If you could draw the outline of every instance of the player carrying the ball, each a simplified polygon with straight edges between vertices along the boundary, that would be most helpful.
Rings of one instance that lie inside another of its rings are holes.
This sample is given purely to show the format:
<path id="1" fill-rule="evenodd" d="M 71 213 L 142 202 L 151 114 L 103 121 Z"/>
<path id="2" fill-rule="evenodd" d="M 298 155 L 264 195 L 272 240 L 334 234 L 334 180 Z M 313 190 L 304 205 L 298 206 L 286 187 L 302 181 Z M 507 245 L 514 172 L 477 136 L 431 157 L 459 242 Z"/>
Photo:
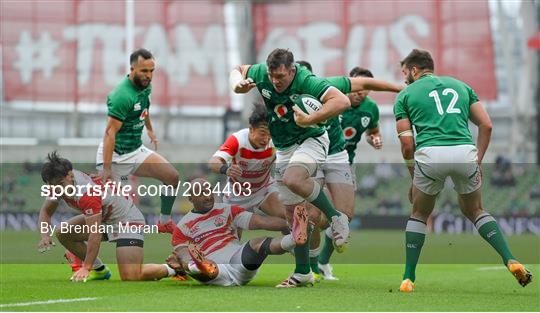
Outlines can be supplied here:
<path id="1" fill-rule="evenodd" d="M 338 212 L 325 194 L 319 182 L 312 177 L 320 166 L 325 163 L 328 154 L 329 140 L 325 127 L 318 124 L 338 115 L 350 106 L 350 101 L 343 93 L 328 84 L 326 80 L 315 76 L 310 71 L 294 62 L 293 54 L 285 49 L 276 49 L 269 54 L 266 63 L 239 66 L 230 72 L 230 85 L 235 93 L 247 93 L 256 86 L 262 96 L 269 114 L 269 128 L 273 143 L 277 149 L 276 158 L 276 176 L 281 199 L 285 206 L 289 220 L 295 207 L 306 201 L 318 207 L 329 220 L 335 245 L 342 249 L 347 242 L 349 234 L 348 218 L 345 214 Z M 314 281 L 309 264 L 309 244 L 295 247 L 295 272 L 276 287 L 292 287 L 310 285 Z M 303 95 L 309 95 L 323 103 L 322 108 L 308 115 L 293 102 Z M 309 242 L 309 231 L 305 230 L 306 234 Z M 363 82 L 364 87 L 371 82 Z"/>

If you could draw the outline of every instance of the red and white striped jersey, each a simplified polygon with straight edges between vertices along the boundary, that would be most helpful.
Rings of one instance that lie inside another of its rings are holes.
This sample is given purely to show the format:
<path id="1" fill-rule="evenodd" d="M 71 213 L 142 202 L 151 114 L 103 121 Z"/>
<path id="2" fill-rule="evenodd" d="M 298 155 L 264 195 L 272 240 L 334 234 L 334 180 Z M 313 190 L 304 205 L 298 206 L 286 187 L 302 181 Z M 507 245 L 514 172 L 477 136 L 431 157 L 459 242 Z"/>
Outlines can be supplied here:
<path id="1" fill-rule="evenodd" d="M 229 179 L 230 184 L 236 181 L 243 183 L 249 181 L 252 194 L 269 185 L 271 178 L 270 174 L 272 165 L 275 159 L 275 152 L 271 140 L 265 148 L 256 149 L 252 146 L 249 140 L 249 129 L 245 128 L 236 132 L 229 136 L 220 148 L 215 152 L 214 157 L 218 157 L 223 159 L 229 164 L 238 164 L 242 170 L 242 176 L 235 180 Z"/>
<path id="2" fill-rule="evenodd" d="M 133 206 L 133 202 L 131 198 L 122 196 L 111 187 L 105 188 L 99 180 L 95 180 L 87 174 L 77 170 L 73 170 L 74 178 L 74 184 L 77 194 L 73 197 L 62 196 L 56 199 L 47 198 L 62 205 L 66 205 L 73 208 L 87 216 L 91 216 L 97 214 L 102 214 L 102 222 L 106 224 L 112 224 L 118 222 L 124 221 L 128 215 L 129 209 Z"/>
<path id="3" fill-rule="evenodd" d="M 219 264 L 228 264 L 232 256 L 241 245 L 237 233 L 238 228 L 245 229 L 249 229 L 249 223 L 253 213 L 246 211 L 242 208 L 221 203 L 216 203 L 212 209 L 205 213 L 200 213 L 191 211 L 182 218 L 174 229 L 172 239 L 172 245 L 176 248 L 180 246 L 187 246 L 190 241 L 198 245 L 207 258 Z"/>

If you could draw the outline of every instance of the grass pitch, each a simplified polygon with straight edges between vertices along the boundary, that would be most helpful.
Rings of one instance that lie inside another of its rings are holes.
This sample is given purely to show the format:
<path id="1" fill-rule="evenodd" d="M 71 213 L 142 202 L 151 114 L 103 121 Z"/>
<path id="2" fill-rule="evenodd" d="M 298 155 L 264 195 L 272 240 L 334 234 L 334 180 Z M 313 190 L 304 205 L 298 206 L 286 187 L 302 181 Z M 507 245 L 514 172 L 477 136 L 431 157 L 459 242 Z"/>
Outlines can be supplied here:
<path id="1" fill-rule="evenodd" d="M 508 237 L 509 241 L 515 255 L 523 261 L 535 275 L 535 281 L 523 289 L 499 262 L 499 258 L 478 235 L 429 235 L 417 271 L 416 291 L 412 294 L 401 294 L 397 290 L 401 281 L 403 256 L 403 232 L 362 231 L 354 233 L 348 251 L 333 258 L 334 272 L 341 281 L 323 281 L 311 288 L 277 289 L 273 287 L 287 276 L 293 268 L 290 255 L 269 258 L 254 281 L 247 286 L 226 288 L 202 285 L 194 281 L 179 282 L 168 279 L 152 282 L 120 282 L 114 263 L 114 246 L 106 243 L 102 244 L 101 256 L 114 272 L 111 281 L 96 281 L 84 283 L 69 282 L 70 268 L 65 264 L 61 264 L 63 250 L 58 246 L 48 254 L 41 255 L 34 249 L 39 237 L 38 233 L 22 232 L 1 232 L 0 311 L 540 311 L 540 261 L 540 237 L 529 235 Z M 145 262 L 162 262 L 169 250 L 168 238 L 165 234 L 148 237 L 145 246 Z M 51 300 L 78 300 L 79 302 L 43 302 Z"/>

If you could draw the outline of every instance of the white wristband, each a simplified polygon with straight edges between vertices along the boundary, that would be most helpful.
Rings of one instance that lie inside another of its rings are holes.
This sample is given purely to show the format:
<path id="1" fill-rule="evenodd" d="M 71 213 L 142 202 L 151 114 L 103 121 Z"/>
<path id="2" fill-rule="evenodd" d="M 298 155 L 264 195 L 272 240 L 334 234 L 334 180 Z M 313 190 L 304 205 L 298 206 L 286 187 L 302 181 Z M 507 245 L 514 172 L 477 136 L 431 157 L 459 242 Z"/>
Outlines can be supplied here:
<path id="1" fill-rule="evenodd" d="M 230 88 L 234 91 L 237 85 L 243 80 L 243 76 L 242 75 L 237 69 L 233 69 L 230 73 L 229 78 Z"/>
<path id="2" fill-rule="evenodd" d="M 401 136 L 408 137 L 413 137 L 413 133 L 412 130 L 406 130 L 398 134 L 398 137 L 403 137 Z"/>

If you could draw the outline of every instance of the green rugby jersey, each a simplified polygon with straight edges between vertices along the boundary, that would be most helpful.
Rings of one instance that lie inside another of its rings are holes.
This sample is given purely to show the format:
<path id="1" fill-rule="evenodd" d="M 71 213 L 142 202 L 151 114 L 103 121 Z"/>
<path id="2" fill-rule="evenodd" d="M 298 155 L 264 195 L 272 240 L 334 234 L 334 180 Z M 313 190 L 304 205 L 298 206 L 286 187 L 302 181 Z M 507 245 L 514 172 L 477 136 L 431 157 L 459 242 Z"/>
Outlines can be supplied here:
<path id="1" fill-rule="evenodd" d="M 468 125 L 470 110 L 470 105 L 478 101 L 476 93 L 465 83 L 451 77 L 440 77 L 428 73 L 408 86 L 399 93 L 394 106 L 394 113 L 396 120 L 408 118 L 416 131 L 416 149 L 433 146 L 448 146 L 468 144 L 473 144 L 472 137 Z"/>
<path id="2" fill-rule="evenodd" d="M 328 155 L 332 155 L 340 152 L 344 150 L 346 142 L 344 137 L 342 128 L 340 124 L 339 117 L 333 117 L 327 121 L 327 129 L 330 142 L 329 147 L 329 151 Z M 344 76 L 327 77 L 326 79 L 329 84 L 334 87 L 341 91 L 342 93 L 346 94 L 350 93 L 351 88 L 351 84 L 349 78 Z"/>
<path id="3" fill-rule="evenodd" d="M 145 89 L 139 90 L 126 76 L 115 89 L 108 94 L 107 98 L 108 116 L 112 117 L 123 122 L 122 126 L 116 135 L 114 151 L 119 154 L 124 154 L 132 152 L 142 145 L 142 131 L 145 125 L 145 121 L 150 105 L 150 96 L 152 88 L 150 83 Z"/>
<path id="4" fill-rule="evenodd" d="M 295 64 L 296 68 L 296 73 L 294 78 L 289 87 L 283 93 L 277 93 L 274 88 L 268 76 L 268 70 L 266 64 L 261 63 L 250 66 L 247 73 L 247 78 L 251 78 L 255 83 L 264 100 L 267 109 L 269 113 L 268 119 L 270 132 L 274 145 L 279 149 L 285 149 L 295 144 L 299 144 L 308 138 L 321 136 L 325 131 L 325 127 L 309 127 L 303 128 L 297 125 L 294 120 L 293 101 L 298 95 L 307 94 L 313 96 L 321 101 L 321 98 L 330 86 L 325 80 L 317 77 L 304 67 Z"/>
<path id="5" fill-rule="evenodd" d="M 368 129 L 372 129 L 377 127 L 379 122 L 379 110 L 375 101 L 367 95 L 359 106 L 350 108 L 341 114 L 341 126 L 343 130 L 343 134 L 346 141 L 345 150 L 346 148 L 349 158 L 349 163 L 353 163 L 355 155 L 355 151 L 358 143 L 361 139 L 362 134 Z"/>

